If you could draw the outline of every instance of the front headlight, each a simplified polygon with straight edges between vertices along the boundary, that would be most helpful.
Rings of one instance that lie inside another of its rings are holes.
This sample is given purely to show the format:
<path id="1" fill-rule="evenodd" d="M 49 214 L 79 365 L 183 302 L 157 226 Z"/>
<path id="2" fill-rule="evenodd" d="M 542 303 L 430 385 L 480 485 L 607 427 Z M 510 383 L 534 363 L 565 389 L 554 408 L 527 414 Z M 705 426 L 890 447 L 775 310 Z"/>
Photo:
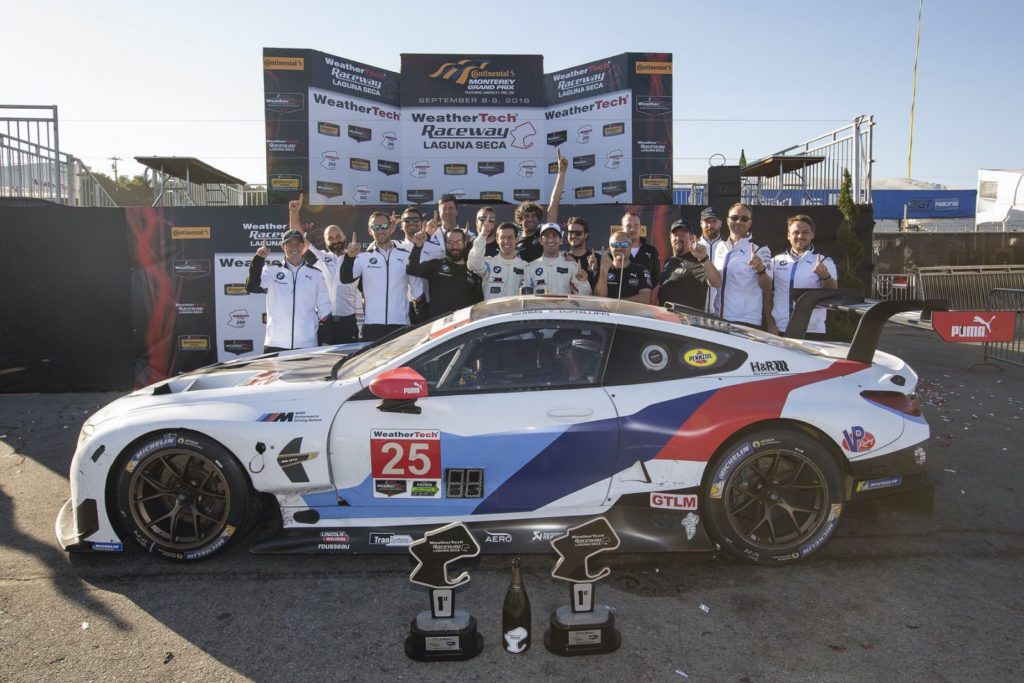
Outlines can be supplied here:
<path id="1" fill-rule="evenodd" d="M 82 444 L 92 437 L 95 431 L 95 426 L 87 422 L 83 426 L 79 434 L 77 444 L 80 448 Z"/>

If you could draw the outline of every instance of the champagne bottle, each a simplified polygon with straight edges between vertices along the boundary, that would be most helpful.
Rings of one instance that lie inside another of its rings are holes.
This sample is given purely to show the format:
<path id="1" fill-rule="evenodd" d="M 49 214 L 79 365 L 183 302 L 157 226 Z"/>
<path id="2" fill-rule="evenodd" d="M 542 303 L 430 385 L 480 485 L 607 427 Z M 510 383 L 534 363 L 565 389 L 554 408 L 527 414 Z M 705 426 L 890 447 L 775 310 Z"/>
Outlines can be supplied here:
<path id="1" fill-rule="evenodd" d="M 739 163 L 740 167 L 746 166 L 747 164 L 745 154 L 745 150 L 741 149 L 741 157 L 740 155 Z"/>
<path id="2" fill-rule="evenodd" d="M 502 629 L 506 652 L 519 654 L 528 650 L 530 646 L 531 614 L 529 600 L 521 578 L 520 559 L 517 557 L 512 559 L 512 580 L 505 597 L 502 615 Z"/>

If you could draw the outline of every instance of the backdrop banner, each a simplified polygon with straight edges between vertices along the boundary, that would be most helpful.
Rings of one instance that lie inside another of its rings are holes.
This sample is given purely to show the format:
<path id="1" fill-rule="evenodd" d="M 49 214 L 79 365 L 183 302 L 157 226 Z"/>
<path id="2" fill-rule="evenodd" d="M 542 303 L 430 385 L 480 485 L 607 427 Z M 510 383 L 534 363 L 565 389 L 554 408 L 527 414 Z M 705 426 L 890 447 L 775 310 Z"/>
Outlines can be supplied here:
<path id="1" fill-rule="evenodd" d="M 428 204 L 447 192 L 461 200 L 487 202 L 548 201 L 555 181 L 557 149 L 571 160 L 562 201 L 577 204 L 623 203 L 668 204 L 672 202 L 672 56 L 660 53 L 627 53 L 545 75 L 541 55 L 402 54 L 400 74 L 313 50 L 265 48 L 264 63 L 268 188 L 271 203 L 284 203 L 304 190 L 311 205 Z"/>

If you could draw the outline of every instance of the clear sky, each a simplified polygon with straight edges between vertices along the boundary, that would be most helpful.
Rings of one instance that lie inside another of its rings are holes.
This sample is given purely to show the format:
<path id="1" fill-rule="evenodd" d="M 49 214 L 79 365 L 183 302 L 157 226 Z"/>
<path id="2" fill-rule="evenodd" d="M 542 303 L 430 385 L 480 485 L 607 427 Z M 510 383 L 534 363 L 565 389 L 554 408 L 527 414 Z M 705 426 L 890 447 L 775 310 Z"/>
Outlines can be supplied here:
<path id="1" fill-rule="evenodd" d="M 748 162 L 842 126 L 858 114 L 875 115 L 874 178 L 906 177 L 910 110 L 918 0 L 863 0 L 851 3 L 824 0 L 691 2 L 517 0 L 513 2 L 304 2 L 94 2 L 8 2 L 0 12 L 4 29 L 0 44 L 0 104 L 55 104 L 59 106 L 61 146 L 95 169 L 110 173 L 108 157 L 121 156 L 120 173 L 137 174 L 142 169 L 130 159 L 142 155 L 195 156 L 249 182 L 265 183 L 262 47 L 309 48 L 398 71 L 401 53 L 542 54 L 547 72 L 628 51 L 666 51 L 674 54 L 674 151 L 676 175 L 706 173 L 708 157 L 719 152 L 734 164 L 744 148 Z M 1024 49 L 1024 3 L 1000 0 L 925 0 L 918 75 L 912 177 L 958 188 L 976 188 L 978 168 L 1024 168 Z"/>

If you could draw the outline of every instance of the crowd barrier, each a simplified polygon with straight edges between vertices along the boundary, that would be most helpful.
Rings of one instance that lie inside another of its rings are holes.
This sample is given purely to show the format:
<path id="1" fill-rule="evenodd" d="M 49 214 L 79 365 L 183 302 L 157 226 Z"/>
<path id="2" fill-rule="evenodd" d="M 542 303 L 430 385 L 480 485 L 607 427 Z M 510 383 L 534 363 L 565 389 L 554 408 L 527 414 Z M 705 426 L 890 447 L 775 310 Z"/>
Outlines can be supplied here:
<path id="1" fill-rule="evenodd" d="M 996 360 L 1024 367 L 1024 288 L 993 288 L 988 295 L 987 309 L 994 311 L 1013 311 L 1017 313 L 1014 332 L 1014 339 L 1009 342 L 984 342 L 983 347 L 984 360 Z"/>

